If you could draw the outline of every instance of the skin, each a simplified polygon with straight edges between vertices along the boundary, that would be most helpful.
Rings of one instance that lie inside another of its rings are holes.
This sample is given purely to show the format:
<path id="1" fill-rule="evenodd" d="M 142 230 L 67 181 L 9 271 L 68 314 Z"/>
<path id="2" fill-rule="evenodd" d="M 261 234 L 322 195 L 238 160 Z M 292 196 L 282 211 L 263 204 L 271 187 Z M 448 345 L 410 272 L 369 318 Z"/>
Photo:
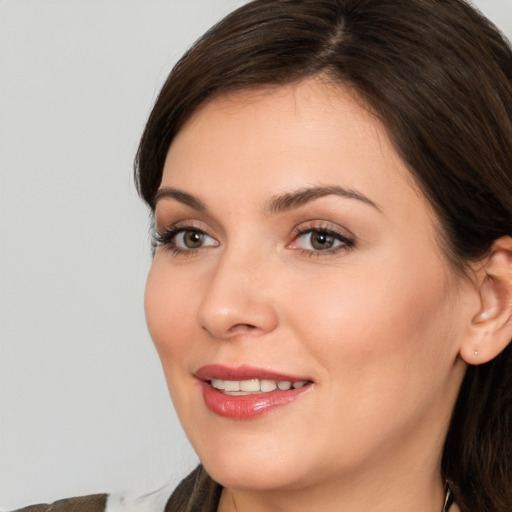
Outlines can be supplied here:
<path id="1" fill-rule="evenodd" d="M 180 235 L 158 245 L 148 279 L 145 300 L 147 323 L 161 360 L 174 405 L 190 441 L 209 474 L 224 486 L 219 511 L 392 511 L 441 512 L 444 494 L 440 473 L 442 445 L 466 365 L 458 355 L 468 336 L 468 326 L 482 307 L 473 283 L 453 270 L 438 244 L 438 222 L 378 120 L 346 89 L 313 79 L 277 89 L 242 92 L 217 98 L 194 114 L 172 143 L 165 164 L 161 188 L 178 189 L 198 199 L 206 208 L 203 212 L 175 197 L 161 197 L 154 213 L 159 234 L 175 226 L 205 232 L 202 247 L 187 250 Z M 229 366 L 252 365 L 288 374 L 309 376 L 314 384 L 299 400 L 249 421 L 218 417 L 206 408 L 194 372 L 201 366 L 215 363 Z M 343 187 L 370 200 L 327 194 L 281 211 L 268 211 L 273 198 L 312 187 Z M 335 240 L 336 252 L 313 247 L 311 231 L 333 230 L 352 240 L 351 247 Z M 310 231 L 297 236 L 296 228 Z"/>

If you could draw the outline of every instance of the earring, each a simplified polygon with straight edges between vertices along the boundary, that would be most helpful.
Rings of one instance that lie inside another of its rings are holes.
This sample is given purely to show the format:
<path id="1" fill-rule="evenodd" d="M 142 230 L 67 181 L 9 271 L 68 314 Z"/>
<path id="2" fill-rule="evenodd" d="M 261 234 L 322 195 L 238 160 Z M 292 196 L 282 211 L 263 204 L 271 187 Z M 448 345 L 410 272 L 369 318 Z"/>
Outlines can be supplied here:
<path id="1" fill-rule="evenodd" d="M 477 350 L 474 351 L 474 356 L 477 357 L 478 357 L 479 354 Z"/>

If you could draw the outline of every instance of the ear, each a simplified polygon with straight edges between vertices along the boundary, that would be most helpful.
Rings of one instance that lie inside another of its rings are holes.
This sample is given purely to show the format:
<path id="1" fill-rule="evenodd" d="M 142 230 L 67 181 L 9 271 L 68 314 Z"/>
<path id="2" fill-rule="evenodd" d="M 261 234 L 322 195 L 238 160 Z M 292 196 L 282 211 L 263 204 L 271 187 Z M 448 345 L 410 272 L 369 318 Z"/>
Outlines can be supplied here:
<path id="1" fill-rule="evenodd" d="M 488 255 L 483 261 L 483 266 L 477 270 L 480 309 L 471 320 L 470 335 L 466 337 L 460 350 L 460 355 L 466 363 L 474 365 L 485 363 L 491 360 L 504 350 L 512 339 L 512 237 L 501 237 L 494 242 Z"/>

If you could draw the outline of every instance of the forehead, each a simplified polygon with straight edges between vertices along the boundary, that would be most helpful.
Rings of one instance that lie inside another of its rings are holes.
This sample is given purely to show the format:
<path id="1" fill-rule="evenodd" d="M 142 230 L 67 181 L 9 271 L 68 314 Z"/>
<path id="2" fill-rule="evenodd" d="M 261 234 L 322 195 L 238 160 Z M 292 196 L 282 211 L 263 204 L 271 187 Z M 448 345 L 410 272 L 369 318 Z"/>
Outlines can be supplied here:
<path id="1" fill-rule="evenodd" d="M 187 120 L 174 139 L 170 149 L 177 143 L 181 144 L 182 139 L 188 139 L 191 131 L 194 136 L 202 130 L 210 130 L 212 124 L 216 123 L 215 133 L 209 133 L 210 137 L 222 134 L 224 127 L 228 127 L 231 122 L 236 123 L 240 136 L 247 140 L 264 134 L 257 129 L 263 125 L 269 129 L 264 131 L 277 142 L 276 136 L 300 125 L 302 129 L 315 128 L 314 122 L 328 126 L 340 125 L 344 120 L 351 125 L 352 130 L 367 130 L 387 136 L 385 128 L 357 94 L 351 89 L 327 79 L 323 80 L 319 77 L 313 77 L 302 81 L 281 86 L 266 86 L 244 90 L 236 90 L 216 96 L 199 107 Z"/>
<path id="2" fill-rule="evenodd" d="M 299 186 L 305 181 L 344 181 L 343 185 L 371 187 L 376 179 L 389 183 L 402 182 L 423 199 L 410 173 L 395 151 L 384 126 L 364 105 L 354 92 L 343 86 L 313 78 L 286 86 L 234 92 L 216 97 L 193 114 L 175 138 L 169 150 L 164 168 L 162 185 L 177 181 L 185 185 L 192 180 L 195 187 L 198 174 L 206 186 L 213 186 L 221 180 L 232 183 L 258 177 L 260 183 L 268 182 L 273 189 Z"/>

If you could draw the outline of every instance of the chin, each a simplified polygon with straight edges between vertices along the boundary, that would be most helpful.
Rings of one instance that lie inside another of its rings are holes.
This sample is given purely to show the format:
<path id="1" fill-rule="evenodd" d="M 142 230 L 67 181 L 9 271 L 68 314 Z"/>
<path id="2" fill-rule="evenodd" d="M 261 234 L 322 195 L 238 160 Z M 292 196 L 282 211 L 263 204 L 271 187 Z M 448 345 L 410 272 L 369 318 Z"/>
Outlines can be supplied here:
<path id="1" fill-rule="evenodd" d="M 266 429 L 262 432 L 253 432 L 242 435 L 238 432 L 231 430 L 228 435 L 219 436 L 212 432 L 202 436 L 203 442 L 199 442 L 191 436 L 191 442 L 201 462 L 210 476 L 217 482 L 226 487 L 239 490 L 272 490 L 292 487 L 301 477 L 300 471 L 304 467 L 300 449 L 279 435 L 268 435 Z"/>
<path id="2" fill-rule="evenodd" d="M 284 467 L 270 463 L 266 463 L 263 465 L 256 463 L 252 460 L 244 460 L 241 458 L 237 461 L 216 461 L 213 463 L 205 462 L 203 465 L 210 476 L 217 482 L 223 486 L 235 490 L 271 491 L 291 489 L 297 485 L 297 481 L 301 480 L 300 475 L 292 473 L 289 467 Z"/>

